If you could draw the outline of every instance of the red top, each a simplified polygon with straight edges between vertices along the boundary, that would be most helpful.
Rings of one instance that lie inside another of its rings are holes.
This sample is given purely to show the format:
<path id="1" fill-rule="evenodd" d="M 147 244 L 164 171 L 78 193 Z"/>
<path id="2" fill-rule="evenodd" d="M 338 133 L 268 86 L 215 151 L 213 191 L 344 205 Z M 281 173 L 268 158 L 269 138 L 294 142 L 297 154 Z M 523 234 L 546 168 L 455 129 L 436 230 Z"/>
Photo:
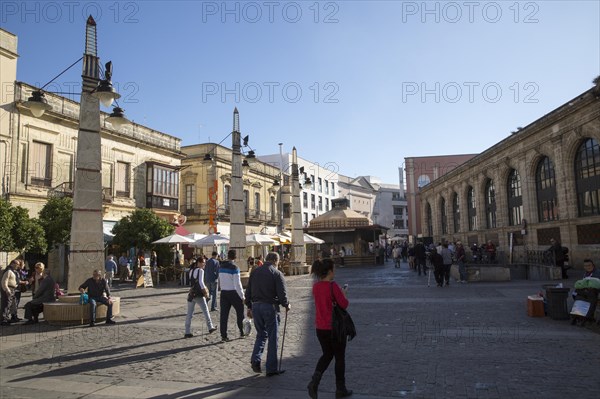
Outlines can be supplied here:
<path id="1" fill-rule="evenodd" d="M 348 308 L 349 302 L 336 282 L 320 281 L 313 285 L 313 296 L 315 301 L 316 313 L 316 329 L 327 330 L 331 330 L 331 317 L 333 308 L 330 285 L 333 284 L 333 293 L 338 306 L 344 309 Z"/>

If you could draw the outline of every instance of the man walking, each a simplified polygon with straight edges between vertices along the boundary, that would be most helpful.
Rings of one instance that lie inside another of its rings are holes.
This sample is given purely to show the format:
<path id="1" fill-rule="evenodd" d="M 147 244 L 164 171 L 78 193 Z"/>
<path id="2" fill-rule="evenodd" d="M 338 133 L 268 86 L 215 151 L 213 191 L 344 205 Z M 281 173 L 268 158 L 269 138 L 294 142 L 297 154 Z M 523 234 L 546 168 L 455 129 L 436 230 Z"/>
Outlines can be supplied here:
<path id="1" fill-rule="evenodd" d="M 220 330 L 222 341 L 227 342 L 231 340 L 228 337 L 227 329 L 229 314 L 231 307 L 235 308 L 237 319 L 237 325 L 240 333 L 240 337 L 244 337 L 243 327 L 244 309 L 244 299 L 245 299 L 240 276 L 240 269 L 234 262 L 236 258 L 236 254 L 235 250 L 229 250 L 227 255 L 228 259 L 220 264 L 219 271 L 219 284 L 221 288 L 220 305 L 221 309 L 220 318 Z"/>
<path id="2" fill-rule="evenodd" d="M 279 308 L 281 304 L 289 312 L 290 306 L 287 296 L 285 280 L 283 275 L 277 268 L 279 261 L 279 255 L 271 251 L 267 256 L 264 264 L 256 269 L 251 273 L 246 292 L 246 304 L 248 308 L 247 316 L 253 318 L 257 333 L 254 347 L 251 358 L 252 371 L 261 373 L 261 357 L 268 339 L 268 346 L 266 366 L 266 373 L 267 377 L 282 374 L 286 370 L 278 370 L 277 364 L 278 330 L 280 319 Z"/>
<path id="3" fill-rule="evenodd" d="M 212 298 L 211 307 L 210 311 L 216 311 L 217 309 L 216 305 L 217 297 L 217 288 L 219 276 L 219 265 L 218 254 L 216 251 L 212 251 L 212 256 L 206 263 L 204 277 L 205 283 L 208 289 L 210 297 Z"/>
<path id="4" fill-rule="evenodd" d="M 443 276 L 445 281 L 445 285 L 449 287 L 450 272 L 452 264 L 452 252 L 449 250 L 447 242 L 443 242 L 442 247 L 441 254 L 443 262 Z"/>
<path id="5" fill-rule="evenodd" d="M 415 264 L 419 276 L 420 276 L 422 272 L 426 274 L 426 251 L 425 247 L 422 242 L 423 241 L 418 241 L 414 248 Z"/>
<path id="6" fill-rule="evenodd" d="M 109 288 L 112 288 L 112 283 L 115 276 L 117 272 L 117 264 L 114 259 L 114 255 L 110 255 L 107 258 L 106 262 L 105 260 L 105 278 L 107 282 Z"/>
<path id="7" fill-rule="evenodd" d="M 466 257 L 466 253 L 461 241 L 457 241 L 455 257 L 457 262 L 459 273 L 459 282 L 463 283 L 467 283 L 467 278 L 465 262 Z"/>
<path id="8" fill-rule="evenodd" d="M 400 268 L 401 263 L 401 249 L 398 244 L 396 244 L 393 249 L 392 252 L 392 256 L 394 260 L 394 264 L 395 268 Z"/>

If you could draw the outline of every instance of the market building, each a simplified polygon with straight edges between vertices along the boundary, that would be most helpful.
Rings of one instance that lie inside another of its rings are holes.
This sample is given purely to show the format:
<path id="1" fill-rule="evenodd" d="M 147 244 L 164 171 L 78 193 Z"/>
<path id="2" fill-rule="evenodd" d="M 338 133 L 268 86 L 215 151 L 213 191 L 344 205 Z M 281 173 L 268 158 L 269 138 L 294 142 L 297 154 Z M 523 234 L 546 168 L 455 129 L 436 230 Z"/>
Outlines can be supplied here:
<path id="1" fill-rule="evenodd" d="M 424 223 L 418 233 L 432 237 L 436 242 L 444 239 L 461 240 L 471 245 L 491 240 L 503 251 L 542 250 L 549 248 L 552 237 L 568 249 L 572 264 L 579 268 L 584 258 L 591 258 L 597 261 L 600 257 L 600 79 L 597 78 L 593 87 L 523 128 L 476 156 L 420 188 L 421 216 Z"/>

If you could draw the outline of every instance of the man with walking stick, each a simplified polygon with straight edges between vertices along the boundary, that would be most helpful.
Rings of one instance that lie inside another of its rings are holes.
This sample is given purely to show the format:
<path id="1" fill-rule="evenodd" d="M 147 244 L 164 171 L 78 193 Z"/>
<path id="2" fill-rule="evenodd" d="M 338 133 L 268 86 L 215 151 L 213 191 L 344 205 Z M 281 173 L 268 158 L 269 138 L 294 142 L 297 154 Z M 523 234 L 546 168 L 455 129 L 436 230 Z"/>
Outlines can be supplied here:
<path id="1" fill-rule="evenodd" d="M 263 352 L 268 339 L 268 345 L 266 365 L 266 377 L 281 375 L 286 371 L 278 367 L 277 357 L 278 339 L 278 329 L 280 321 L 280 305 L 286 309 L 286 319 L 290 306 L 287 296 L 285 280 L 283 275 L 277 268 L 279 261 L 279 255 L 271 251 L 266 257 L 264 265 L 258 267 L 251 273 L 247 287 L 245 296 L 248 309 L 247 314 L 249 318 L 253 318 L 257 333 L 254 347 L 251 358 L 251 367 L 254 372 L 261 373 L 261 360 Z"/>

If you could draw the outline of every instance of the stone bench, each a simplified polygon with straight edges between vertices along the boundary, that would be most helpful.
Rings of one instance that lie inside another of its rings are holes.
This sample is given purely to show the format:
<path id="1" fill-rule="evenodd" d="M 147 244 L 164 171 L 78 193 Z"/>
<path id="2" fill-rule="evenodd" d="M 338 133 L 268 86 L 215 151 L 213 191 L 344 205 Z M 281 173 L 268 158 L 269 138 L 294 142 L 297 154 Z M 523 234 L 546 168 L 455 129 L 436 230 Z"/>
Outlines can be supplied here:
<path id="1" fill-rule="evenodd" d="M 90 311 L 90 304 L 79 304 L 79 295 L 73 296 L 65 296 L 59 297 L 58 301 L 51 303 L 45 303 L 43 310 L 44 318 L 50 325 L 76 325 L 87 324 L 91 321 L 89 317 Z M 96 308 L 96 321 L 101 321 L 106 319 L 107 310 L 107 306 L 99 303 Z M 120 313 L 120 297 L 110 297 L 113 301 L 113 317 Z"/>

